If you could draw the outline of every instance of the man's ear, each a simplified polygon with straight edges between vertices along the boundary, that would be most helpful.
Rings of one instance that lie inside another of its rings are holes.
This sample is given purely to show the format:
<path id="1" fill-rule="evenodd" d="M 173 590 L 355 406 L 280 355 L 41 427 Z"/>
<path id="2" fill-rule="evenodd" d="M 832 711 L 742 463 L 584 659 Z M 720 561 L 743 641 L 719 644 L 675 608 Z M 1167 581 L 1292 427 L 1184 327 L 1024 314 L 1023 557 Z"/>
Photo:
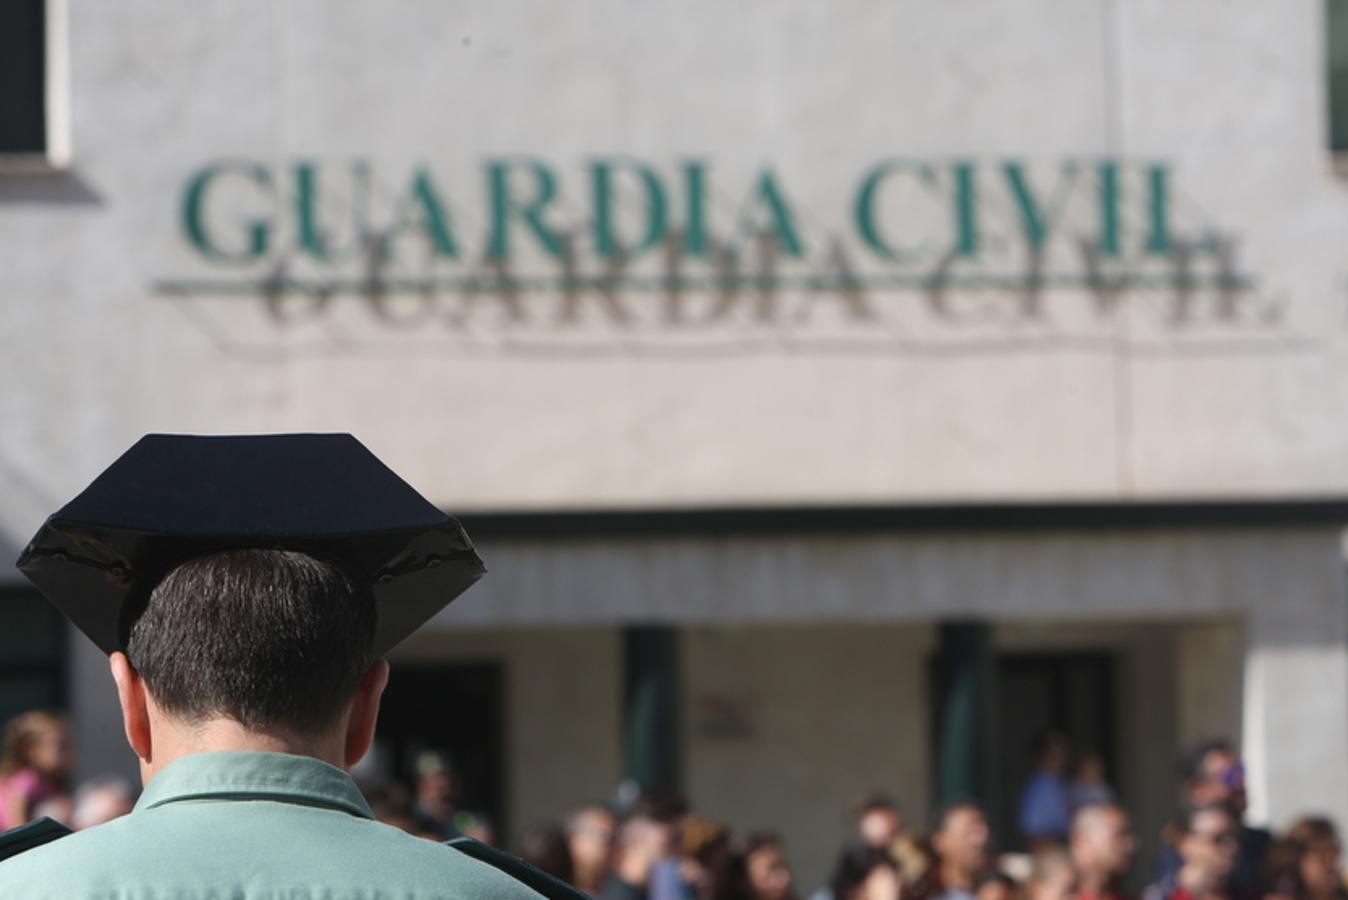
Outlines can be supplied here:
<path id="1" fill-rule="evenodd" d="M 116 686 L 124 724 L 124 732 L 129 745 L 139 758 L 148 765 L 152 759 L 152 740 L 146 690 L 143 680 L 131 665 L 125 653 L 115 651 L 110 657 L 110 667 Z"/>
<path id="2" fill-rule="evenodd" d="M 370 749 L 373 741 L 382 693 L 387 685 L 390 671 L 387 661 L 381 659 L 374 662 L 362 677 L 352 704 L 344 746 L 345 765 L 348 769 L 360 761 Z"/>

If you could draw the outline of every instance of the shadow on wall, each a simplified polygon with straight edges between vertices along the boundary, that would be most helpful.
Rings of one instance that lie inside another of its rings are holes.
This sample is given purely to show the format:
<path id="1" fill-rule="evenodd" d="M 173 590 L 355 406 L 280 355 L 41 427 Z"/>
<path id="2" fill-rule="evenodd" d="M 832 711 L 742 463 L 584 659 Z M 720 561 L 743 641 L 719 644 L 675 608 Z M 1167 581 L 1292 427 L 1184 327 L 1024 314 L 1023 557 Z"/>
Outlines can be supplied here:
<path id="1" fill-rule="evenodd" d="M 102 196 L 73 170 L 26 173 L 0 173 L 0 205 L 67 205 L 102 206 L 105 202 Z"/>

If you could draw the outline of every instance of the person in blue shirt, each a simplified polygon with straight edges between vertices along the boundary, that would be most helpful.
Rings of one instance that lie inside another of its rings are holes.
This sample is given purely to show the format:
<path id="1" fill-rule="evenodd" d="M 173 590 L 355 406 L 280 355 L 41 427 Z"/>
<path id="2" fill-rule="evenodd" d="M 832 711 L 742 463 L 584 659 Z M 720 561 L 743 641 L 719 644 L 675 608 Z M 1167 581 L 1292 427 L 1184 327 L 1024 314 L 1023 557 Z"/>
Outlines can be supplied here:
<path id="1" fill-rule="evenodd" d="M 1028 849 L 1035 851 L 1065 844 L 1069 829 L 1071 812 L 1070 785 L 1066 775 L 1070 759 L 1070 747 L 1065 736 L 1056 732 L 1048 732 L 1037 740 L 1035 750 L 1037 766 L 1021 795 L 1019 808 L 1018 823 Z"/>

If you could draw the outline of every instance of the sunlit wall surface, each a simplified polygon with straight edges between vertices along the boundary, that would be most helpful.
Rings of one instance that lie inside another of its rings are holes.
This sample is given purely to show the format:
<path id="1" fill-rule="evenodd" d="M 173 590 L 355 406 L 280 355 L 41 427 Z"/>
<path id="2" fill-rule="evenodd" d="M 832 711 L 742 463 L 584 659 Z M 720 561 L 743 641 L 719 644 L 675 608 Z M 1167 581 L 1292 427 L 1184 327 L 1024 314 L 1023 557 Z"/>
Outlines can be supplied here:
<path id="1" fill-rule="evenodd" d="M 1348 817 L 1348 728 L 1339 497 L 1348 491 L 1347 197 L 1341 175 L 1341 10 L 1312 0 L 1235 6 L 1215 0 L 980 0 L 976 2 L 196 3 L 175 11 L 154 3 L 14 3 L 0 129 L 0 549 L 14 557 L 37 524 L 143 432 L 352 431 L 438 504 L 482 526 L 490 576 L 403 651 L 403 662 L 465 679 L 461 700 L 481 721 L 484 800 L 513 829 L 609 790 L 635 766 L 631 726 L 647 675 L 666 686 L 655 717 L 673 736 L 658 764 L 694 802 L 742 827 L 778 825 L 806 875 L 820 878 L 854 796 L 871 786 L 893 791 L 919 821 L 938 800 L 946 704 L 940 665 L 988 672 L 969 734 L 988 748 L 976 779 L 1001 817 L 1022 773 L 991 751 L 1033 725 L 1071 722 L 1107 755 L 1150 840 L 1173 801 L 1173 757 L 1181 741 L 1219 730 L 1243 742 L 1256 818 L 1280 822 L 1311 807 Z M 81 648 L 56 684 L 76 714 L 85 766 L 117 758 L 102 662 Z M 1099 680 L 1090 709 L 1042 700 L 1082 671 Z M 952 657 L 950 624 L 981 627 L 980 661 Z M 633 658 L 637 627 L 663 629 L 655 675 Z M 593 509 L 632 513 L 582 535 Z M 741 518 L 682 518 L 687 510 L 741 510 Z M 868 518 L 871 509 L 935 511 Z"/>

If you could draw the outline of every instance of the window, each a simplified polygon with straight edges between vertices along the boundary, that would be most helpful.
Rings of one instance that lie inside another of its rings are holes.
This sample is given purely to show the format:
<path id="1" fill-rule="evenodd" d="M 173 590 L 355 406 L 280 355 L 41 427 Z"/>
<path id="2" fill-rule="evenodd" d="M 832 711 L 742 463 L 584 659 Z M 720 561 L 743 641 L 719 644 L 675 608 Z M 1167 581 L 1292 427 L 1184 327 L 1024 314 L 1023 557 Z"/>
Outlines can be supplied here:
<path id="1" fill-rule="evenodd" d="M 1328 113 L 1330 150 L 1336 154 L 1348 154 L 1348 0 L 1326 0 L 1326 58 L 1328 69 Z"/>
<path id="2" fill-rule="evenodd" d="M 65 625 L 62 615 L 36 591 L 15 586 L 0 588 L 0 727 L 13 715 L 35 708 L 61 708 L 65 702 Z"/>
<path id="3" fill-rule="evenodd" d="M 64 0 L 4 0 L 0 5 L 0 170 L 56 168 L 64 165 L 68 156 L 65 136 L 64 65 Z"/>

